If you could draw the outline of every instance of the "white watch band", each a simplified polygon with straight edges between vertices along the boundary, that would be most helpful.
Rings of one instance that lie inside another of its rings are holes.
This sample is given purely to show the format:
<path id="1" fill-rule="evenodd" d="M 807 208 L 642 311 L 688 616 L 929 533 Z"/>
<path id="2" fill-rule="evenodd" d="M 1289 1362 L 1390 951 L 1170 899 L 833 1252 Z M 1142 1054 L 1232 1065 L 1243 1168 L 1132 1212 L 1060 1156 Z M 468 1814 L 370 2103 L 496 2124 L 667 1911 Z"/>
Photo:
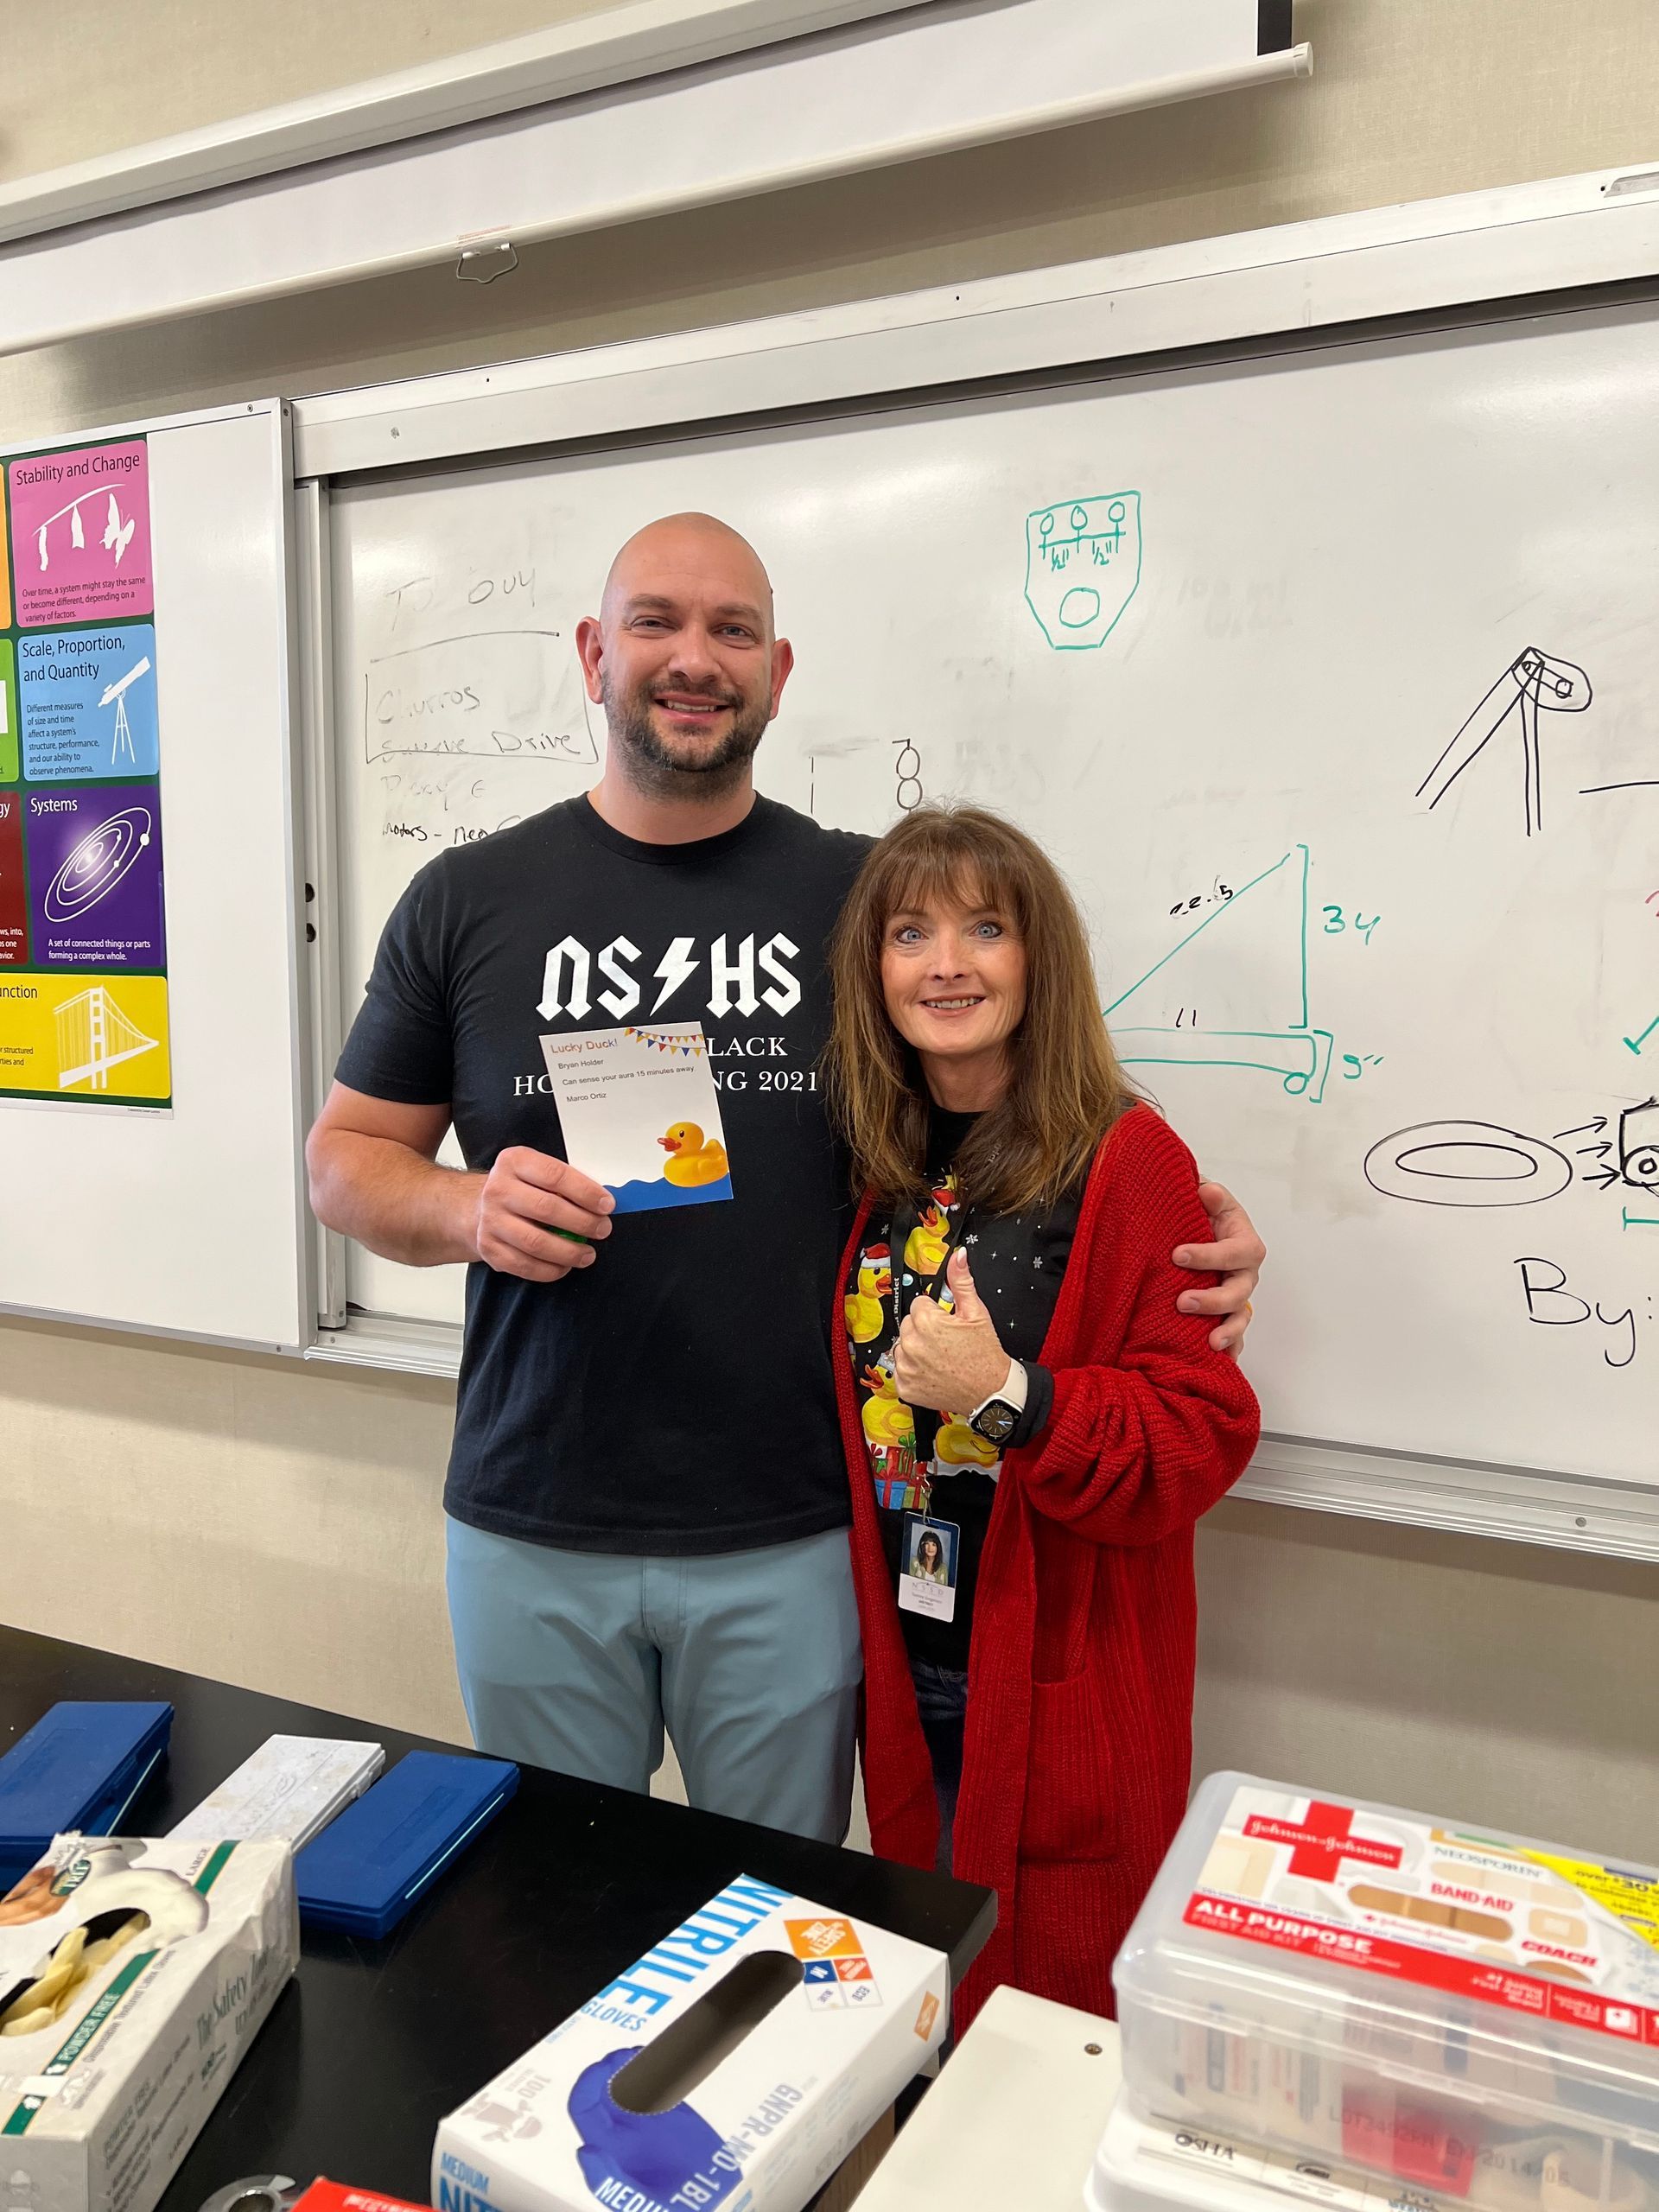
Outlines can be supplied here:
<path id="1" fill-rule="evenodd" d="M 986 1407 L 995 1400 L 1011 1405 L 1019 1412 L 1023 1412 L 1027 1401 L 1029 1380 L 1025 1366 L 1016 1359 L 1011 1359 L 1007 1375 L 1001 1387 L 988 1395 L 969 1417 L 970 1422 L 978 1417 Z"/>

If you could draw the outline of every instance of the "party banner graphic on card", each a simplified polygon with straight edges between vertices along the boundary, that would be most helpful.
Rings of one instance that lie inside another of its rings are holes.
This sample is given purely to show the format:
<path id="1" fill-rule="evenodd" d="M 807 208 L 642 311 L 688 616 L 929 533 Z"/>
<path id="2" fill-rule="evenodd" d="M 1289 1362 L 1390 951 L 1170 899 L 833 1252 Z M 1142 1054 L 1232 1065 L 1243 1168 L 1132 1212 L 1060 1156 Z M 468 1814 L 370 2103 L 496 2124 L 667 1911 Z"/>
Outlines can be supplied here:
<path id="1" fill-rule="evenodd" d="M 164 1108 L 171 1104 L 171 1058 L 164 900 L 162 769 L 147 442 L 143 435 L 16 456 L 4 462 L 0 512 L 0 1101 Z"/>

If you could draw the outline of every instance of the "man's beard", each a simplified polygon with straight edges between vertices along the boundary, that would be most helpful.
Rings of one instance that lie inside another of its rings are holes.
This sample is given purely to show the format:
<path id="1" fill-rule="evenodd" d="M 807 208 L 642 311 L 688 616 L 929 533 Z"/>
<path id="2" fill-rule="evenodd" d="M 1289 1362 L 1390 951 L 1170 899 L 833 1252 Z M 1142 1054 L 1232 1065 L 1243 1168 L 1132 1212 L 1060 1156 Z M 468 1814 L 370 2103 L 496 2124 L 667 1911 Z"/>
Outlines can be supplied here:
<path id="1" fill-rule="evenodd" d="M 623 770 L 637 789 L 652 797 L 670 796 L 715 802 L 741 783 L 746 769 L 760 745 L 770 719 L 767 702 L 745 707 L 738 694 L 682 684 L 669 687 L 683 696 L 713 699 L 734 710 L 724 737 L 715 745 L 702 742 L 690 758 L 662 738 L 652 720 L 652 693 L 664 687 L 655 683 L 639 688 L 631 696 L 622 698 L 607 678 L 601 681 L 602 700 L 613 746 L 620 750 Z"/>

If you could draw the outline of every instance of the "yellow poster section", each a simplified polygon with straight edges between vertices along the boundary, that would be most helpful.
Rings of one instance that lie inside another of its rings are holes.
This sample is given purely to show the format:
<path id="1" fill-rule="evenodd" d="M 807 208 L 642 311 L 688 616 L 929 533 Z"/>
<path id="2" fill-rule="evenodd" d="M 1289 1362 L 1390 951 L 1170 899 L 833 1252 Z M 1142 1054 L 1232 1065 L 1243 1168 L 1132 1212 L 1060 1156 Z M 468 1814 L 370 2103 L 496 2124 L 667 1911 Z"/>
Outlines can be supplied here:
<path id="1" fill-rule="evenodd" d="M 168 986 L 164 977 L 126 976 L 122 973 L 6 976 L 0 970 L 0 1090 L 86 1098 L 168 1100 L 171 1094 Z"/>

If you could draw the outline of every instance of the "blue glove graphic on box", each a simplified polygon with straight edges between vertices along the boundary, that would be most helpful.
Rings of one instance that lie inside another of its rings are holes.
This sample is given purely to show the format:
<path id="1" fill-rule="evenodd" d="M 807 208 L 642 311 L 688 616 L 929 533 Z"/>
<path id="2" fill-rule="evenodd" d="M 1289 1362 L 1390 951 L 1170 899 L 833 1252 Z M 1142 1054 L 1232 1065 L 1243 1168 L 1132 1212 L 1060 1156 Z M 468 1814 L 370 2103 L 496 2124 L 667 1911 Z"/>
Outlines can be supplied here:
<path id="1" fill-rule="evenodd" d="M 611 2052 L 583 2070 L 572 2088 L 567 2108 L 580 2139 L 575 2155 L 590 2190 L 601 2204 L 630 2202 L 626 2190 L 639 2191 L 646 2200 L 664 2203 L 678 2199 L 689 2182 L 698 2183 L 700 2209 L 719 2203 L 742 2178 L 736 2161 L 714 2163 L 723 2145 L 719 2133 L 688 2103 L 682 2102 L 660 2113 L 636 2113 L 621 2108 L 611 2095 L 611 2082 L 625 2065 L 639 2055 L 636 2047 Z"/>

